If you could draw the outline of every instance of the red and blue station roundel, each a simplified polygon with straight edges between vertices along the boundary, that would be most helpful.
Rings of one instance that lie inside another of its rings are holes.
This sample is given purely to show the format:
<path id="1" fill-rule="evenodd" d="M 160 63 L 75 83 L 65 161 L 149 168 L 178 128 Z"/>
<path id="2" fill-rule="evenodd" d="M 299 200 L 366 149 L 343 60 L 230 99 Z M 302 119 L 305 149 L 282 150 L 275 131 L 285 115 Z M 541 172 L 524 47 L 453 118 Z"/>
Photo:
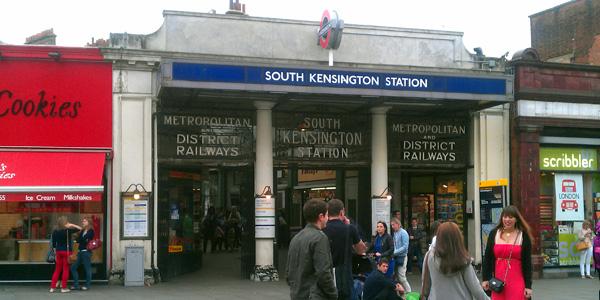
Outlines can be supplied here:
<path id="1" fill-rule="evenodd" d="M 321 18 L 319 31 L 318 32 L 318 44 L 324 49 L 335 49 L 339 48 L 341 41 L 344 23 L 343 20 L 339 19 L 336 11 L 334 11 L 330 14 L 328 10 L 325 10 Z"/>

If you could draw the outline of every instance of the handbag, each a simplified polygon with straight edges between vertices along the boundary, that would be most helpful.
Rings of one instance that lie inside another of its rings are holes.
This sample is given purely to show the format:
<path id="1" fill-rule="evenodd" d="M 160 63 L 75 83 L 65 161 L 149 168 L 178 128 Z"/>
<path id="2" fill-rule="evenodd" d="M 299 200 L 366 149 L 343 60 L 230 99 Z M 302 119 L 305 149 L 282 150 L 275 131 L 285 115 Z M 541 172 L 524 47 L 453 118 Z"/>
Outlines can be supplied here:
<path id="1" fill-rule="evenodd" d="M 74 251 L 69 255 L 67 260 L 68 264 L 72 264 L 76 262 L 77 260 L 77 252 Z M 70 249 L 69 236 L 70 235 L 68 229 L 66 230 L 67 238 L 67 253 L 68 253 Z"/>
<path id="2" fill-rule="evenodd" d="M 102 243 L 101 240 L 96 238 L 97 239 L 93 239 L 89 241 L 88 242 L 86 248 L 88 251 L 92 251 L 96 249 L 101 247 Z"/>
<path id="3" fill-rule="evenodd" d="M 50 239 L 49 249 L 46 256 L 46 262 L 49 263 L 55 263 L 56 261 L 56 252 L 54 248 L 53 249 L 53 245 L 52 234 L 51 236 L 51 241 Z"/>
<path id="4" fill-rule="evenodd" d="M 578 243 L 577 241 L 575 248 L 576 246 L 577 251 L 582 251 L 588 249 L 589 247 L 588 243 L 587 243 L 584 241 L 579 241 Z"/>
<path id="5" fill-rule="evenodd" d="M 509 255 L 507 266 L 505 272 L 504 279 L 502 280 L 499 279 L 494 276 L 489 280 L 489 286 L 491 290 L 497 293 L 503 292 L 502 291 L 505 285 L 505 281 L 507 276 L 508 270 L 510 267 L 510 263 L 512 255 L 513 250 L 517 240 L 518 240 L 518 235 L 514 242 Z"/>

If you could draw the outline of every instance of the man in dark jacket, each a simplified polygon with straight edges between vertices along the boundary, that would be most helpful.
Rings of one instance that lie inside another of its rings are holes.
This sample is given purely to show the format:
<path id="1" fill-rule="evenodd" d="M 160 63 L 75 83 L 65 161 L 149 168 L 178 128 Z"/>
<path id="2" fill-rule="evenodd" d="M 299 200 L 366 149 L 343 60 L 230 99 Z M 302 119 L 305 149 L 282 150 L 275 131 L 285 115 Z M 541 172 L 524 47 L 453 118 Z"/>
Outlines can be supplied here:
<path id="1" fill-rule="evenodd" d="M 302 300 L 309 299 L 313 300 L 322 299 L 337 299 L 337 291 L 333 277 L 332 270 L 332 260 L 330 246 L 328 238 L 321 230 L 325 227 L 328 219 L 328 214 L 327 203 L 321 200 L 313 199 L 306 202 L 303 207 L 303 212 L 307 225 L 291 240 L 288 252 L 286 281 L 290 287 L 290 296 L 292 300 Z"/>
<path id="2" fill-rule="evenodd" d="M 326 227 L 323 231 L 326 234 L 330 241 L 336 285 L 338 292 L 338 300 L 351 299 L 353 283 L 352 272 L 352 249 L 354 248 L 355 252 L 360 255 L 364 255 L 366 248 L 364 242 L 360 239 L 358 231 L 354 226 L 349 224 L 349 220 L 345 217 L 344 205 L 342 201 L 338 199 L 332 199 L 328 204 L 329 220 Z"/>
<path id="3" fill-rule="evenodd" d="M 413 259 L 416 259 L 418 270 L 422 270 L 422 258 L 421 245 L 423 240 L 426 236 L 424 229 L 418 224 L 418 220 L 415 218 L 411 218 L 411 225 L 406 230 L 410 238 L 408 255 L 407 270 L 410 273 L 412 270 L 413 263 Z"/>
<path id="4" fill-rule="evenodd" d="M 377 270 L 372 272 L 366 279 L 363 292 L 363 300 L 390 300 L 403 299 L 398 295 L 404 292 L 404 290 L 401 284 L 393 282 L 391 279 L 386 277 L 385 274 L 388 270 L 389 265 L 387 258 L 382 258 L 377 265 Z"/>

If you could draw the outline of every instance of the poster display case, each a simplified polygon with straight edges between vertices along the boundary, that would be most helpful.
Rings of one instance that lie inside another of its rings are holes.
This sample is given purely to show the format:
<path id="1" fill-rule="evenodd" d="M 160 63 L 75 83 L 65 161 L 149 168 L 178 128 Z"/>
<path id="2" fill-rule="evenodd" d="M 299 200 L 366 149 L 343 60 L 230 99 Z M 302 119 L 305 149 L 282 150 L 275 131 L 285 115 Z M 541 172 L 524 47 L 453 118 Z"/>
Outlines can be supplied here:
<path id="1" fill-rule="evenodd" d="M 464 207 L 465 203 L 464 198 L 464 180 L 452 179 L 449 180 L 439 181 L 436 186 L 436 204 L 435 202 L 436 210 L 437 220 L 444 222 L 449 221 L 455 222 L 464 231 Z"/>

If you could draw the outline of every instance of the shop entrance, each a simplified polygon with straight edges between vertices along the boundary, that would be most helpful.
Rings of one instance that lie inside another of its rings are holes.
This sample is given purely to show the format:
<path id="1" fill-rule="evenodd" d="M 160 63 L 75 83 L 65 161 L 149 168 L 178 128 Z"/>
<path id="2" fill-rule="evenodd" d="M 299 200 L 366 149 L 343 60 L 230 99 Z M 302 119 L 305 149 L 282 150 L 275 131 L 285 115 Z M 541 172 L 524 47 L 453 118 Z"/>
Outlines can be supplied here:
<path id="1" fill-rule="evenodd" d="M 158 264 L 162 279 L 167 281 L 172 277 L 200 269 L 207 259 L 239 261 L 240 273 L 250 270 L 254 264 L 254 239 L 253 222 L 254 212 L 253 189 L 253 170 L 250 166 L 234 167 L 192 165 L 160 164 L 158 172 Z M 212 272 L 203 268 L 202 272 Z"/>
<path id="2" fill-rule="evenodd" d="M 421 245 L 424 251 L 431 240 L 432 235 L 431 230 L 431 226 L 435 220 L 442 222 L 451 221 L 457 223 L 463 232 L 466 244 L 468 239 L 467 230 L 467 224 L 465 216 L 466 182 L 466 174 L 462 173 L 451 173 L 445 174 L 404 172 L 400 175 L 402 185 L 401 202 L 402 222 L 405 228 L 409 228 L 412 218 L 416 219 L 419 225 L 423 227 L 427 233 L 427 240 L 421 241 Z"/>
<path id="3" fill-rule="evenodd" d="M 367 168 L 345 169 L 341 168 L 333 169 L 299 168 L 281 168 L 276 170 L 277 185 L 276 206 L 278 215 L 277 226 L 278 237 L 277 242 L 281 247 L 286 248 L 292 236 L 304 227 L 305 223 L 302 213 L 302 208 L 305 202 L 311 199 L 318 199 L 326 201 L 336 198 L 344 201 L 346 214 L 351 220 L 361 228 L 370 228 L 370 199 L 369 190 L 370 180 Z M 364 237 L 368 237 L 368 231 Z"/>

